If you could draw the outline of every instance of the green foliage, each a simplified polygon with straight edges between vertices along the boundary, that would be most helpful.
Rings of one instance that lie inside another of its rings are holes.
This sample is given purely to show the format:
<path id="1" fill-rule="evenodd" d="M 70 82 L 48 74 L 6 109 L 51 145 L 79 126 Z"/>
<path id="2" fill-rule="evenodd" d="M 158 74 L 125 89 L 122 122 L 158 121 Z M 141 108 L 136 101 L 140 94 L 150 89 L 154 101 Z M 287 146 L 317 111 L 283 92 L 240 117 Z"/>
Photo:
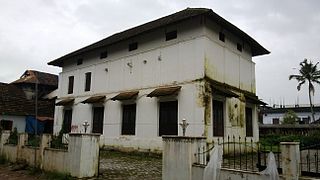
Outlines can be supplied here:
<path id="1" fill-rule="evenodd" d="M 298 117 L 294 111 L 290 110 L 286 112 L 283 118 L 283 120 L 282 124 L 295 124 L 297 122 L 298 118 Z"/>
<path id="2" fill-rule="evenodd" d="M 65 133 L 64 128 L 62 128 L 59 133 L 58 136 L 53 136 L 52 139 L 51 144 L 51 148 L 62 149 L 67 149 L 66 145 L 62 142 L 63 135 L 64 131 Z"/>
<path id="3" fill-rule="evenodd" d="M 306 83 L 307 82 L 308 83 L 308 87 L 309 99 L 310 107 L 312 115 L 312 121 L 315 121 L 314 114 L 311 97 L 311 94 L 314 95 L 314 91 L 315 91 L 314 87 L 314 83 L 319 84 L 320 84 L 320 72 L 317 67 L 318 63 L 314 64 L 313 63 L 312 61 L 307 61 L 309 60 L 305 59 L 298 65 L 300 65 L 299 74 L 291 75 L 289 76 L 289 80 L 294 79 L 295 79 L 298 81 L 297 90 L 300 91 L 302 85 Z"/>
<path id="4" fill-rule="evenodd" d="M 10 144 L 17 145 L 18 143 L 18 134 L 16 126 L 13 131 L 10 132 L 10 135 L 8 139 L 8 144 Z"/>
<path id="5" fill-rule="evenodd" d="M 37 135 L 32 134 L 28 134 L 28 141 L 27 145 L 34 147 L 39 147 L 40 146 L 40 142 L 41 140 L 39 136 Z"/>
<path id="6" fill-rule="evenodd" d="M 300 142 L 301 147 L 305 146 L 309 146 L 320 143 L 320 131 L 316 131 L 311 133 L 310 134 L 305 136 L 297 135 L 268 135 L 261 138 L 260 139 L 260 143 L 263 145 L 276 145 L 280 143 L 281 142 Z"/>
<path id="7" fill-rule="evenodd" d="M 45 179 L 50 180 L 71 180 L 76 179 L 72 177 L 68 174 L 56 172 L 57 171 L 53 171 L 51 172 L 45 172 Z"/>

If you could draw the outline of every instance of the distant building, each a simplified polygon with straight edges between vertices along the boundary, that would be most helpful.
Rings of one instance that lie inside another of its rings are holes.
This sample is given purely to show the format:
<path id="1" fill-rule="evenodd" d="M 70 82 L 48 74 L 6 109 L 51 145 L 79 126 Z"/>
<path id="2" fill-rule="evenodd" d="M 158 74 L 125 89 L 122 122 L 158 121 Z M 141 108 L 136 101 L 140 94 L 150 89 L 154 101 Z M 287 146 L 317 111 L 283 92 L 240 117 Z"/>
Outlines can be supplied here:
<path id="1" fill-rule="evenodd" d="M 35 122 L 38 122 L 38 132 L 52 133 L 54 112 L 54 99 L 50 100 L 41 98 L 46 94 L 50 92 L 57 88 L 58 81 L 58 77 L 55 75 L 31 70 L 27 70 L 19 79 L 9 84 L 5 83 L 0 83 L 0 127 L 5 130 L 12 130 L 17 127 L 18 132 L 34 132 L 34 128 Z M 37 116 L 38 121 L 35 121 L 36 106 L 35 95 L 38 91 Z M 36 91 L 36 83 L 38 83 L 38 88 Z"/>
<path id="2" fill-rule="evenodd" d="M 83 123 L 87 121 L 90 125 L 88 131 L 94 133 L 101 133 L 101 145 L 113 146 L 121 148 L 161 150 L 162 146 L 162 135 L 182 135 L 182 130 L 179 124 L 185 118 L 189 124 L 186 131 L 186 135 L 207 137 L 209 142 L 218 137 L 238 136 L 245 137 L 258 141 L 257 105 L 262 103 L 255 94 L 255 64 L 251 57 L 270 53 L 251 37 L 209 9 L 197 8 L 188 8 L 184 10 L 113 35 L 48 63 L 50 65 L 62 67 L 62 71 L 59 75 L 59 84 L 55 114 L 55 133 L 59 132 L 64 125 L 66 132 L 84 132 Z"/>
<path id="3" fill-rule="evenodd" d="M 302 106 L 298 106 L 298 105 L 293 106 L 287 105 L 288 106 L 270 107 L 263 107 L 260 109 L 260 113 L 262 118 L 262 123 L 265 124 L 282 124 L 284 115 L 289 111 L 291 110 L 296 113 L 297 117 L 298 115 L 297 123 L 302 124 L 306 124 L 319 123 L 320 119 L 320 106 L 316 106 L 312 109 L 314 109 L 315 121 L 317 122 L 312 122 L 312 116 L 310 108 L 311 107 L 306 105 Z"/>

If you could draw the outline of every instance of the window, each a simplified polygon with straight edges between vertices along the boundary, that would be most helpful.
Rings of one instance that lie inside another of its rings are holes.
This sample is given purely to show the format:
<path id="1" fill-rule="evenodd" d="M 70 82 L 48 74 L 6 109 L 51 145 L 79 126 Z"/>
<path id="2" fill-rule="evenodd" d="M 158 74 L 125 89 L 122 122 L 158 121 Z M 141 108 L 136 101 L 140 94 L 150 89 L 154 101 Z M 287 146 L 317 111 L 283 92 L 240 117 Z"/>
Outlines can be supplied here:
<path id="1" fill-rule="evenodd" d="M 225 34 L 221 32 L 219 32 L 219 40 L 223 42 L 225 42 Z"/>
<path id="2" fill-rule="evenodd" d="M 69 133 L 71 132 L 72 116 L 72 110 L 70 109 L 66 110 L 64 112 L 64 117 L 62 127 L 62 132 L 65 133 Z"/>
<path id="3" fill-rule="evenodd" d="M 104 112 L 104 107 L 94 107 L 93 110 L 93 118 L 92 133 L 98 133 L 103 134 L 103 128 Z"/>
<path id="4" fill-rule="evenodd" d="M 122 108 L 123 112 L 122 121 L 122 135 L 135 135 L 135 131 L 136 113 L 136 104 L 132 104 L 128 105 L 123 105 Z"/>
<path id="5" fill-rule="evenodd" d="M 272 121 L 273 121 L 272 124 L 279 124 L 280 120 L 279 122 L 279 118 L 273 118 Z"/>
<path id="6" fill-rule="evenodd" d="M 90 91 L 91 85 L 91 72 L 87 72 L 86 74 L 85 72 L 85 91 Z"/>
<path id="7" fill-rule="evenodd" d="M 245 110 L 246 126 L 246 136 L 248 137 L 252 137 L 253 135 L 253 121 L 252 112 L 252 108 L 248 107 L 247 106 Z"/>
<path id="8" fill-rule="evenodd" d="M 13 121 L 7 120 L 1 120 L 0 123 L 1 129 L 4 130 L 10 130 L 11 132 L 12 129 Z"/>
<path id="9" fill-rule="evenodd" d="M 79 65 L 83 64 L 83 59 L 81 58 L 77 60 L 77 65 Z"/>
<path id="10" fill-rule="evenodd" d="M 129 51 L 132 51 L 137 49 L 138 47 L 138 43 L 136 42 L 129 44 L 129 48 L 128 46 Z"/>
<path id="11" fill-rule="evenodd" d="M 175 30 L 176 31 L 167 32 L 166 35 L 166 41 L 173 40 L 171 39 L 176 39 L 177 37 L 177 31 Z"/>
<path id="12" fill-rule="evenodd" d="M 238 43 L 237 44 L 237 50 L 241 52 L 242 52 L 242 45 Z"/>
<path id="13" fill-rule="evenodd" d="M 69 76 L 68 89 L 68 94 L 72 94 L 73 92 L 74 80 L 74 76 Z"/>
<path id="14" fill-rule="evenodd" d="M 213 107 L 212 105 L 213 111 L 213 136 L 224 136 L 224 112 L 223 103 L 222 101 L 214 100 L 213 101 Z"/>
<path id="15" fill-rule="evenodd" d="M 108 51 L 106 50 L 100 53 L 100 59 L 107 58 L 108 56 Z"/>
<path id="16" fill-rule="evenodd" d="M 159 113 L 159 136 L 166 135 L 178 135 L 178 101 L 169 101 L 167 102 L 160 102 Z"/>

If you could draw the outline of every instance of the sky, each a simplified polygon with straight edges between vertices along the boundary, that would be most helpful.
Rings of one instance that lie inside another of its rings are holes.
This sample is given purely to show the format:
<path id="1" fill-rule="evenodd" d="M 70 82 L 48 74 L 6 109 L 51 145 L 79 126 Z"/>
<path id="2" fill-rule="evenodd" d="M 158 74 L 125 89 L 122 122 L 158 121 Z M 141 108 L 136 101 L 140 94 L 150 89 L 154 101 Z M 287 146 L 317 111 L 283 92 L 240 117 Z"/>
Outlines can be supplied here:
<path id="1" fill-rule="evenodd" d="M 254 57 L 253 60 L 256 64 L 256 87 L 259 98 L 270 104 L 309 104 L 308 97 L 307 85 L 303 86 L 299 93 L 296 88 L 297 82 L 293 80 L 288 80 L 289 75 L 298 73 L 299 63 L 306 58 L 316 63 L 320 60 L 320 35 L 320 1 L 316 0 L 240 0 L 152 0 L 78 0 L 74 1 L 56 0 L 45 1 L 41 0 L 0 0 L 0 82 L 9 83 L 19 78 L 26 69 L 31 69 L 58 74 L 62 69 L 47 65 L 48 62 L 80 48 L 95 42 L 113 34 L 184 9 L 188 7 L 200 7 L 209 8 L 251 36 L 272 53 L 268 55 Z M 320 105 L 320 86 L 316 84 L 313 102 Z"/>

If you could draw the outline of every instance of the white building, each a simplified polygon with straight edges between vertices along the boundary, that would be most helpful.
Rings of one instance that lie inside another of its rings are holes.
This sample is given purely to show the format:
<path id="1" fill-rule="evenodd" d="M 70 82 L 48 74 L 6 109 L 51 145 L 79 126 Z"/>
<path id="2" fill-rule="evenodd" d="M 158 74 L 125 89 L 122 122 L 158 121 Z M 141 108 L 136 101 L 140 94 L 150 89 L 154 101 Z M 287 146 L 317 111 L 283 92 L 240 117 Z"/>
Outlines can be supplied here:
<path id="1" fill-rule="evenodd" d="M 209 9 L 193 8 L 188 8 L 179 12 L 110 36 L 100 41 L 61 57 L 47 64 L 62 67 L 62 71 L 59 75 L 59 83 L 57 105 L 55 111 L 54 131 L 58 134 L 64 122 L 66 131 L 77 132 L 84 132 L 83 122 L 88 121 L 90 125 L 88 131 L 102 134 L 101 139 L 101 145 L 123 148 L 161 150 L 162 144 L 161 135 L 182 135 L 182 128 L 178 125 L 184 117 L 189 124 L 186 132 L 186 136 L 207 136 L 210 142 L 212 138 L 231 135 L 253 137 L 254 141 L 258 141 L 257 104 L 261 103 L 255 94 L 255 64 L 252 60 L 253 56 L 268 54 L 269 52 L 248 35 Z"/>
<path id="2" fill-rule="evenodd" d="M 288 111 L 292 111 L 296 114 L 298 118 L 297 121 L 301 124 L 307 124 L 316 123 L 318 124 L 320 120 L 320 106 L 316 106 L 313 108 L 314 112 L 315 122 L 312 122 L 312 116 L 311 112 L 310 107 L 309 105 L 303 105 L 297 106 L 299 105 L 293 106 L 288 105 L 286 106 L 277 107 L 269 108 L 264 108 L 260 111 L 262 115 L 263 120 L 263 124 L 282 124 L 285 115 Z"/>

